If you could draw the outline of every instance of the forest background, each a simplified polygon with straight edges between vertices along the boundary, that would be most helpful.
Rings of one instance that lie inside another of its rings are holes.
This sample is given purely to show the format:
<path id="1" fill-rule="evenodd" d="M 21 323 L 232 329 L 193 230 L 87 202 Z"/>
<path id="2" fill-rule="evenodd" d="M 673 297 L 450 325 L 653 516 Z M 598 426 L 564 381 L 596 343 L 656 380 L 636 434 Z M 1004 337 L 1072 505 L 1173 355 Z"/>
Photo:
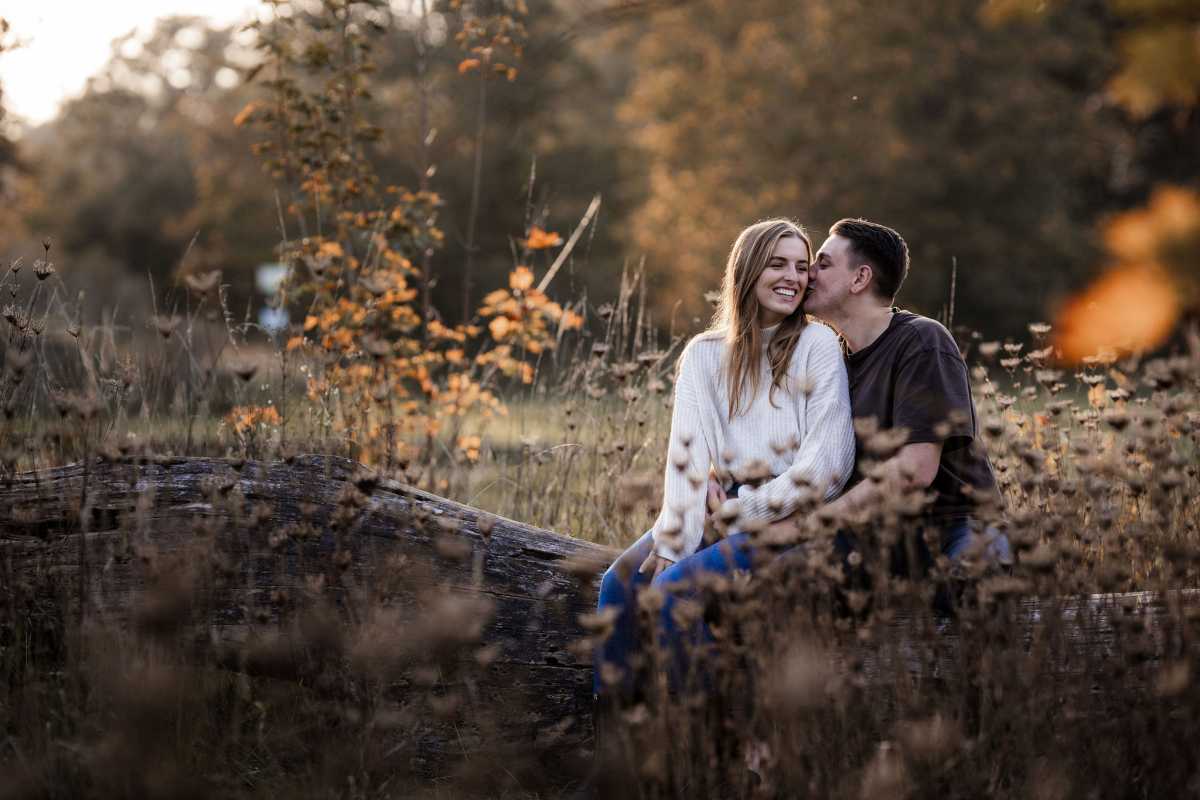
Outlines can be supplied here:
<path id="1" fill-rule="evenodd" d="M 428 256 L 433 309 L 449 324 L 467 320 L 488 289 L 504 284 L 531 224 L 567 235 L 598 193 L 602 209 L 549 291 L 553 297 L 586 297 L 593 308 L 613 300 L 622 270 L 644 261 L 655 324 L 679 332 L 706 323 L 727 250 L 740 227 L 766 215 L 792 215 L 819 235 L 842 215 L 864 216 L 897 227 L 911 243 L 915 269 L 899 300 L 903 306 L 944 318 L 953 299 L 955 322 L 994 336 L 1018 334 L 1033 320 L 1049 318 L 1112 262 L 1103 238 L 1114 215 L 1150 204 L 1150 216 L 1179 213 L 1180 204 L 1152 203 L 1157 187 L 1200 184 L 1200 117 L 1194 109 L 1200 74 L 1194 7 L 1169 0 L 1070 0 L 1048 3 L 913 0 L 899 4 L 781 0 L 539 0 L 495 5 L 521 24 L 520 50 L 501 74 L 477 66 L 462 45 L 462 3 L 429 2 L 360 3 L 372 46 L 365 113 L 377 128 L 363 154 L 380 182 L 435 191 L 443 240 Z M 117 314 L 142 329 L 155 301 L 147 275 L 161 294 L 189 275 L 220 269 L 234 310 L 265 302 L 254 288 L 254 267 L 281 259 L 280 188 L 263 174 L 259 132 L 238 115 L 270 97 L 257 31 L 210 27 L 202 17 L 158 20 L 150 35 L 117 39 L 108 66 L 52 121 L 31 129 L 7 119 L 0 142 L 0 260 L 28 259 L 48 236 L 66 286 L 86 292 L 88 315 Z M 0 50 L 20 45 L 21 31 L 8 30 Z"/>

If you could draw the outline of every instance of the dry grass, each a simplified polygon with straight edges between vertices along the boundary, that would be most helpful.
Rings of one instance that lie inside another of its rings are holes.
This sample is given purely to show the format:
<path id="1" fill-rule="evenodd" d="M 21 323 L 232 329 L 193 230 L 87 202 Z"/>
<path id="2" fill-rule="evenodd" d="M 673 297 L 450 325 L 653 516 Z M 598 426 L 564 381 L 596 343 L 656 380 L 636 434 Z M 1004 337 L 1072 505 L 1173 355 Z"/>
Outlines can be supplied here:
<path id="1" fill-rule="evenodd" d="M 1095 362 L 1070 371 L 1052 364 L 1039 327 L 1030 343 L 1000 347 L 968 338 L 983 434 L 1008 504 L 1001 520 L 1018 554 L 1011 576 L 939 566 L 916 586 L 887 577 L 885 546 L 912 530 L 901 496 L 858 520 L 809 519 L 806 557 L 769 565 L 751 580 L 713 581 L 692 613 L 707 613 L 720 644 L 710 654 L 715 684 L 677 697 L 664 692 L 661 655 L 651 646 L 641 667 L 645 694 L 624 708 L 596 791 L 635 796 L 1018 797 L 1179 796 L 1198 785 L 1189 747 L 1199 733 L 1194 612 L 1186 601 L 1139 608 L 1109 601 L 1082 608 L 1066 599 L 1097 592 L 1164 591 L 1200 586 L 1197 528 L 1198 356 Z M 586 776 L 587 751 L 551 770 L 544 761 L 557 737 L 515 749 L 505 743 L 509 713 L 469 689 L 493 652 L 478 636 L 489 609 L 466 605 L 402 564 L 387 565 L 346 604 L 331 584 L 273 594 L 236 643 L 213 641 L 208 622 L 229 579 L 304 542 L 303 525 L 286 531 L 213 527 L 199 520 L 192 549 L 176 554 L 137 549 L 149 575 L 146 593 L 127 621 L 109 616 L 69 573 L 15 571 L 7 554 L 0 593 L 0 755 L 13 797 L 122 796 L 554 797 Z M 635 302 L 636 280 L 612 309 L 591 310 L 591 325 L 536 360 L 533 383 L 494 381 L 508 413 L 487 418 L 473 410 L 453 418 L 434 437 L 403 442 L 366 440 L 353 427 L 372 419 L 304 396 L 303 388 L 324 366 L 202 307 L 135 337 L 112 326 L 73 331 L 52 274 L 28 284 L 7 331 L 1 406 L 7 410 L 0 459 L 5 474 L 85 459 L 204 454 L 275 459 L 317 449 L 370 461 L 381 474 L 532 524 L 619 547 L 646 530 L 655 514 L 668 430 L 672 363 L 680 342 L 657 338 Z M 422 725 L 431 719 L 471 728 L 459 760 L 431 778 L 420 761 Z M 853 592 L 828 539 L 837 524 L 856 526 L 870 542 Z M 963 593 L 957 618 L 940 620 L 928 611 L 937 585 Z M 149 523 L 150 503 L 121 523 L 130 543 Z M 348 524 L 361 512 L 363 498 L 350 491 L 336 512 Z M 336 550 L 334 569 L 349 569 L 348 552 Z M 1023 598 L 1043 598 L 1036 621 Z M 651 614 L 658 599 L 647 593 L 642 613 Z"/>

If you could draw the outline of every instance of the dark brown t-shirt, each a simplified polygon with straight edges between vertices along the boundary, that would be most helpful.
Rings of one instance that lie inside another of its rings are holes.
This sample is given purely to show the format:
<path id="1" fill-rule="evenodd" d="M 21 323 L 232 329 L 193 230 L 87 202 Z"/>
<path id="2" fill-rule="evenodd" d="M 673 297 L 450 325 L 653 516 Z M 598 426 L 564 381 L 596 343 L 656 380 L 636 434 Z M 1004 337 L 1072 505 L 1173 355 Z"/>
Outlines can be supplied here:
<path id="1" fill-rule="evenodd" d="M 908 432 L 906 443 L 944 443 L 938 470 L 930 489 L 937 494 L 927 512 L 936 519 L 960 518 L 973 514 L 980 499 L 995 500 L 995 479 L 982 444 L 978 439 L 978 424 L 971 394 L 967 367 L 950 333 L 937 321 L 896 308 L 888 328 L 870 345 L 846 356 L 852 411 L 855 420 L 874 417 L 881 429 L 905 428 Z M 860 467 L 864 458 L 864 440 L 858 436 L 854 484 L 861 479 Z"/>

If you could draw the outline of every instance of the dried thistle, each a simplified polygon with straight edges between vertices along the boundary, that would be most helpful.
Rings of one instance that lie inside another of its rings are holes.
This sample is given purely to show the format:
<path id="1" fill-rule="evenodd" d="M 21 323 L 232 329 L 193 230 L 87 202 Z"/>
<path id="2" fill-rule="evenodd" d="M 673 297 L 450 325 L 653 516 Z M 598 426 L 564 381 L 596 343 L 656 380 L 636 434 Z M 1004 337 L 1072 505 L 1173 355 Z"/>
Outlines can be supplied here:
<path id="1" fill-rule="evenodd" d="M 258 365 L 248 360 L 237 360 L 230 364 L 230 371 L 241 380 L 248 383 L 257 373 Z"/>
<path id="2" fill-rule="evenodd" d="M 185 284 L 194 292 L 201 295 L 206 294 L 216 288 L 219 284 L 222 273 L 220 269 L 199 273 L 190 273 L 184 277 Z"/>
<path id="3" fill-rule="evenodd" d="M 154 324 L 157 331 L 163 339 L 170 339 L 179 325 L 181 321 L 178 316 L 167 316 L 159 315 L 154 318 Z"/>
<path id="4" fill-rule="evenodd" d="M 47 260 L 39 259 L 34 262 L 33 270 L 34 274 L 38 281 L 43 281 L 55 273 L 55 268 L 53 264 Z"/>

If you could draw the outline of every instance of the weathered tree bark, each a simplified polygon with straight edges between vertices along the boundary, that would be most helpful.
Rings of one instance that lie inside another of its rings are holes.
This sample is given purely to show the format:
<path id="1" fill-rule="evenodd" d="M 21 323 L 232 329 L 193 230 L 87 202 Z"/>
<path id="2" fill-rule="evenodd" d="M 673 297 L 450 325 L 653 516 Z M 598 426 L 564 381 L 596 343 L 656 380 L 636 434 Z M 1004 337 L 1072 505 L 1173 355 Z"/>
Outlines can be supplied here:
<path id="1" fill-rule="evenodd" d="M 463 631 L 459 658 L 476 661 L 467 679 L 471 693 L 504 709 L 504 732 L 511 742 L 558 737 L 565 743 L 590 735 L 592 669 L 585 655 L 569 647 L 583 636 L 578 615 L 595 610 L 596 578 L 615 555 L 610 549 L 497 517 L 395 482 L 375 480 L 350 460 L 306 455 L 288 462 L 244 463 L 204 458 L 162 459 L 150 462 L 96 462 L 22 474 L 0 483 L 0 579 L 19 580 L 54 572 L 86 602 L 79 611 L 121 621 L 137 614 L 156 564 L 201 542 L 230 573 L 213 587 L 204 606 L 217 639 L 231 644 L 247 638 L 281 618 L 281 607 L 310 589 L 312 580 L 334 585 L 343 616 L 369 626 L 379 598 L 386 596 L 398 618 L 425 614 L 425 630 L 439 626 L 437 598 L 456 597 L 481 601 L 451 613 L 444 623 L 463 627 L 471 608 L 484 620 L 478 648 Z M 425 731 L 420 759 L 435 764 L 444 746 L 459 752 L 487 744 L 473 740 L 470 726 L 459 725 L 449 742 L 431 726 Z M 244 655 L 230 664 L 253 671 L 257 660 Z M 495 646 L 480 660 L 474 656 L 485 645 Z M 399 685 L 389 695 L 403 699 L 405 686 Z"/>

